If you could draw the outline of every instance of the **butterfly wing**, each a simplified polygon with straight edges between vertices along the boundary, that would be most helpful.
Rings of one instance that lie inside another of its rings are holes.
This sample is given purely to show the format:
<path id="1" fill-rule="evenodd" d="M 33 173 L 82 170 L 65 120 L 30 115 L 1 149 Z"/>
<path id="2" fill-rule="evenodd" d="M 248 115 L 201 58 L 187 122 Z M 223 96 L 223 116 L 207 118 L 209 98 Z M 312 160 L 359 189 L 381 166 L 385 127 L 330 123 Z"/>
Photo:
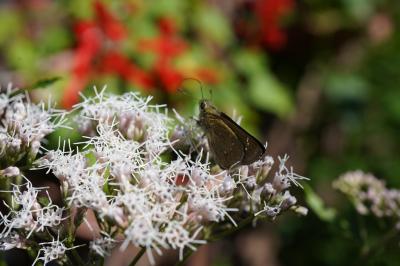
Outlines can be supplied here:
<path id="1" fill-rule="evenodd" d="M 254 137 L 240 126 L 228 116 L 225 113 L 221 112 L 220 117 L 229 128 L 233 131 L 239 140 L 242 145 L 243 149 L 243 157 L 240 164 L 245 165 L 250 164 L 257 160 L 261 158 L 261 157 L 265 152 L 265 147 Z"/>
<path id="2" fill-rule="evenodd" d="M 223 169 L 228 169 L 232 166 L 236 164 L 241 164 L 244 154 L 244 148 L 242 143 L 236 135 L 234 131 L 222 120 L 221 120 L 219 116 L 208 113 L 206 121 L 204 125 L 207 128 L 206 133 L 207 139 L 212 153 L 217 164 Z"/>

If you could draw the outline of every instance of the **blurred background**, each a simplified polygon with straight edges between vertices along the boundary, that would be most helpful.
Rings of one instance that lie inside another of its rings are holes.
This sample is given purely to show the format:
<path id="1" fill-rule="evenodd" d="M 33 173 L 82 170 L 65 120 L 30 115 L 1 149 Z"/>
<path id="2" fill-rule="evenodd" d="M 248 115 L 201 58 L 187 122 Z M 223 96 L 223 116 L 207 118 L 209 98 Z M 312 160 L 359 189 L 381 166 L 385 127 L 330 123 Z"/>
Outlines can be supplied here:
<path id="1" fill-rule="evenodd" d="M 52 83 L 50 87 L 31 91 L 32 100 L 36 101 L 52 97 L 60 108 L 69 108 L 79 101 L 79 91 L 90 96 L 93 86 L 100 88 L 107 84 L 107 92 L 119 94 L 130 91 L 138 91 L 144 95 L 153 95 L 155 103 L 166 103 L 186 117 L 195 116 L 202 94 L 198 82 L 184 78 L 201 80 L 204 97 L 210 98 L 217 107 L 230 115 L 235 112 L 243 117 L 242 126 L 264 142 L 268 141 L 268 153 L 274 156 L 288 154 L 296 172 L 310 178 L 304 192 L 297 195 L 310 210 L 306 218 L 287 215 L 274 221 L 247 228 L 224 240 L 202 247 L 187 264 L 194 265 L 400 265 L 399 234 L 386 236 L 393 226 L 393 221 L 357 213 L 349 200 L 332 188 L 332 182 L 344 171 L 359 169 L 372 173 L 386 182 L 388 187 L 400 188 L 400 24 L 400 0 L 171 0 L 154 1 L 132 0 L 123 1 L 65 0 L 2 0 L 0 4 L 0 81 L 3 87 L 9 82 L 20 88 L 30 88 L 44 79 Z M 57 146 L 58 134 L 69 134 L 63 131 L 55 133 L 48 146 Z"/>

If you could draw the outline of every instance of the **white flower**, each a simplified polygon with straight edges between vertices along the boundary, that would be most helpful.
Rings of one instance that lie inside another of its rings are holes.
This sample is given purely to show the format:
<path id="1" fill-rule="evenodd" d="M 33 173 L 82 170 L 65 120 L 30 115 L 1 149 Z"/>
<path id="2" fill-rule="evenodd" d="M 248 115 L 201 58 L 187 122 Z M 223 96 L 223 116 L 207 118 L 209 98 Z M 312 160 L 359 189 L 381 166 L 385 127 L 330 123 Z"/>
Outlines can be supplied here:
<path id="1" fill-rule="evenodd" d="M 52 203 L 50 197 L 48 198 L 49 202 L 48 206 L 43 207 L 38 203 L 37 199 L 40 189 L 33 187 L 29 181 L 22 185 L 13 185 L 12 196 L 12 206 L 5 205 L 10 209 L 7 215 L 1 215 L 0 224 L 4 224 L 4 228 L 1 233 L 2 237 L 7 237 L 16 229 L 22 229 L 27 233 L 26 238 L 30 238 L 33 233 L 43 231 L 45 227 L 55 227 L 59 225 L 62 219 L 62 215 L 63 209 L 53 204 Z"/>
<path id="2" fill-rule="evenodd" d="M 40 209 L 40 210 L 35 213 L 36 215 L 37 227 L 36 231 L 43 231 L 45 227 L 55 227 L 61 224 L 62 219 L 62 214 L 64 209 L 59 207 L 55 205 L 50 205 Z"/>
<path id="3" fill-rule="evenodd" d="M 302 188 L 302 187 L 298 180 L 310 180 L 307 178 L 299 175 L 293 172 L 293 167 L 287 168 L 285 164 L 289 158 L 286 154 L 283 158 L 279 157 L 278 158 L 280 162 L 279 168 L 275 175 L 273 182 L 273 185 L 276 190 L 280 192 L 281 191 L 286 189 L 290 187 L 291 184 L 293 184 Z"/>
<path id="4" fill-rule="evenodd" d="M 32 265 L 34 265 L 40 260 L 42 261 L 44 265 L 54 260 L 63 258 L 65 255 L 65 251 L 73 249 L 78 247 L 67 248 L 63 243 L 63 241 L 59 241 L 58 237 L 57 240 L 54 240 L 50 242 L 44 242 L 39 244 L 41 247 L 38 252 L 37 256 Z"/>
<path id="5" fill-rule="evenodd" d="M 58 127 L 63 126 L 65 113 L 55 109 L 51 108 L 50 103 L 46 109 L 44 103 L 35 104 L 31 103 L 27 95 L 23 94 L 18 94 L 10 97 L 11 85 L 9 85 L 8 92 L 7 94 L 0 94 L 0 114 L 2 118 L 0 122 L 0 157 L 8 156 L 13 156 L 17 159 L 20 159 L 25 153 L 29 153 L 30 157 L 34 158 L 39 150 L 40 144 L 45 136 L 51 133 Z M 20 157 L 15 155 L 21 153 Z"/>
<path id="6" fill-rule="evenodd" d="M 228 217 L 235 226 L 236 224 L 232 217 L 227 212 L 233 212 L 238 210 L 235 208 L 230 208 L 226 206 L 225 202 L 230 200 L 232 197 L 226 198 L 221 198 L 215 193 L 211 193 L 206 190 L 199 190 L 190 194 L 188 199 L 188 203 L 190 215 L 199 218 L 201 218 L 201 222 L 210 221 L 219 222 L 225 220 L 225 217 Z"/>
<path id="7" fill-rule="evenodd" d="M 183 251 L 186 246 L 194 250 L 196 249 L 194 245 L 195 244 L 199 245 L 203 244 L 207 244 L 205 240 L 196 240 L 197 235 L 203 229 L 200 227 L 193 233 L 192 237 L 186 228 L 179 222 L 175 221 L 171 221 L 164 230 L 163 236 L 165 241 L 174 249 L 179 249 L 179 259 L 182 260 L 183 258 Z"/>
<path id="8" fill-rule="evenodd" d="M 144 142 L 149 145 L 148 150 L 157 153 L 161 152 L 168 142 L 168 135 L 169 129 L 167 126 L 171 120 L 164 114 L 159 111 L 165 106 L 159 105 L 150 105 L 151 97 L 144 99 L 139 97 L 137 93 L 127 93 L 121 96 L 105 95 L 105 86 L 102 91 L 98 92 L 95 89 L 96 96 L 92 98 L 84 98 L 84 101 L 74 107 L 81 110 L 79 124 L 86 124 L 82 128 L 87 128 L 88 120 L 92 121 L 94 125 L 100 124 L 107 125 L 112 125 L 116 119 L 119 123 L 118 128 L 121 133 L 128 139 Z"/>
<path id="9" fill-rule="evenodd" d="M 3 176 L 7 178 L 19 176 L 20 174 L 20 172 L 19 168 L 14 166 L 10 166 L 10 167 L 5 168 L 7 169 L 0 170 L 0 176 Z"/>
<path id="10" fill-rule="evenodd" d="M 27 239 L 31 235 L 34 230 L 36 226 L 36 223 L 33 217 L 33 216 L 32 212 L 26 209 L 22 209 L 19 211 L 10 211 L 9 215 L 5 216 L 1 215 L 1 223 L 5 226 L 1 234 L 3 237 L 7 237 L 14 229 L 23 229 L 28 232 L 28 234 Z"/>
<path id="11" fill-rule="evenodd" d="M 99 171 L 104 167 L 101 165 L 95 165 L 91 167 L 87 167 L 87 161 L 85 155 L 81 153 L 72 154 L 72 152 L 64 152 L 59 150 L 57 151 L 50 151 L 43 157 L 36 162 L 37 168 L 46 168 L 54 173 L 54 175 L 67 185 L 68 193 L 68 203 L 76 205 L 74 206 L 83 207 L 82 206 L 98 210 L 106 207 L 109 205 L 107 197 L 102 188 L 105 183 L 102 171 Z"/>
<path id="12" fill-rule="evenodd" d="M 371 213 L 377 217 L 394 217 L 400 220 L 400 190 L 396 189 L 388 189 L 385 184 L 384 181 L 380 180 L 371 174 L 365 173 L 361 171 L 353 171 L 342 174 L 333 184 L 334 188 L 338 189 L 345 194 L 351 199 L 357 210 L 360 214 L 365 215 Z"/>
<path id="13" fill-rule="evenodd" d="M 260 215 L 258 214 L 264 213 L 269 217 L 273 218 L 274 219 L 279 213 L 280 215 L 281 209 L 279 205 L 273 206 L 268 206 L 264 201 L 264 208 L 255 214 L 255 216 Z"/>
<path id="14" fill-rule="evenodd" d="M 49 151 L 35 163 L 38 168 L 48 169 L 60 180 L 67 205 L 88 208 L 94 211 L 100 227 L 120 231 L 121 250 L 131 244 L 146 249 L 150 262 L 154 263 L 153 251 L 160 255 L 163 249 L 178 249 L 181 257 L 185 247 L 195 249 L 196 245 L 204 244 L 203 227 L 213 223 L 228 222 L 236 225 L 233 215 L 244 206 L 252 215 L 262 213 L 275 218 L 280 212 L 292 207 L 297 201 L 287 190 L 291 184 L 300 185 L 298 181 L 305 178 L 295 174 L 284 165 L 288 157 L 280 158 L 281 164 L 271 184 L 266 178 L 273 164 L 273 159 L 267 156 L 249 166 L 242 166 L 240 171 L 218 171 L 212 168 L 207 151 L 203 148 L 195 156 L 179 151 L 169 135 L 175 128 L 167 114 L 165 106 L 150 105 L 150 97 L 144 99 L 133 93 L 116 96 L 108 95 L 102 90 L 92 98 L 84 98 L 83 102 L 75 106 L 78 115 L 76 120 L 80 128 L 86 135 L 82 151 L 65 150 L 65 144 L 56 151 Z M 42 230 L 44 226 L 55 225 L 62 217 L 55 214 L 63 211 L 49 207 L 37 208 L 34 213 L 35 230 Z M 107 256 L 116 239 L 110 231 L 90 243 L 91 249 L 100 256 Z M 185 134 L 190 131 L 182 118 L 176 114 Z M 202 135 L 196 134 L 196 143 L 202 143 Z"/>
<path id="15" fill-rule="evenodd" d="M 225 175 L 221 185 L 219 188 L 219 194 L 222 196 L 226 196 L 231 195 L 237 186 L 236 182 L 235 181 L 230 175 L 226 174 Z M 224 171 L 225 173 L 227 172 L 225 171 Z"/>
<path id="16" fill-rule="evenodd" d="M 0 235 L 0 250 L 4 251 L 9 250 L 14 248 L 18 248 L 23 249 L 21 248 L 26 248 L 25 242 L 23 238 L 17 233 L 16 232 L 12 232 L 6 236 Z"/>
<path id="17" fill-rule="evenodd" d="M 95 240 L 91 241 L 89 245 L 90 249 L 97 253 L 99 255 L 103 257 L 110 255 L 110 254 L 112 250 L 116 245 L 116 240 L 115 240 L 111 237 L 108 235 L 106 234 L 102 237 L 96 238 Z"/>
<path id="18" fill-rule="evenodd" d="M 131 243 L 138 247 L 146 247 L 149 260 L 151 264 L 154 264 L 154 258 L 151 249 L 154 249 L 158 254 L 162 254 L 160 247 L 168 248 L 167 244 L 163 241 L 161 232 L 157 227 L 153 225 L 149 219 L 145 216 L 141 216 L 136 218 L 124 232 L 125 238 L 121 246 L 121 250 L 125 250 L 130 243 Z"/>
<path id="19" fill-rule="evenodd" d="M 280 206 L 281 209 L 284 210 L 288 209 L 297 203 L 297 199 L 293 196 L 291 195 L 289 191 L 285 191 L 284 196 L 283 194 L 282 200 Z"/>

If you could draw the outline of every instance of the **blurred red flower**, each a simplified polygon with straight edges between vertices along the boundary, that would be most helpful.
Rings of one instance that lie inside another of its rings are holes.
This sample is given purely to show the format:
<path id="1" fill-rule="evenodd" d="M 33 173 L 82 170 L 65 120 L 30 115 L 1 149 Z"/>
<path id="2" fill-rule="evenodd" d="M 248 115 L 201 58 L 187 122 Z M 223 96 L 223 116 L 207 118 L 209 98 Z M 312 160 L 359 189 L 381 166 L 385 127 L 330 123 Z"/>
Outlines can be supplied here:
<path id="1" fill-rule="evenodd" d="M 69 108 L 79 101 L 79 92 L 82 91 L 88 81 L 91 70 L 92 60 L 99 51 L 101 46 L 102 37 L 96 24 L 91 21 L 79 21 L 75 26 L 75 34 L 77 41 L 77 46 L 75 50 L 73 59 L 72 76 L 70 81 L 64 92 L 61 103 L 64 108 Z"/>
<path id="2" fill-rule="evenodd" d="M 170 92 L 174 92 L 177 90 L 183 79 L 183 73 L 174 67 L 173 60 L 178 56 L 187 50 L 187 45 L 185 41 L 178 36 L 175 21 L 170 18 L 163 17 L 158 22 L 159 35 L 154 38 L 141 40 L 139 43 L 139 50 L 145 52 L 152 52 L 156 54 L 157 58 L 152 68 L 152 72 L 155 76 L 155 78 L 166 91 Z"/>
<path id="3" fill-rule="evenodd" d="M 127 81 L 133 84 L 138 84 L 145 88 L 150 88 L 154 85 L 151 77 L 149 74 L 132 63 L 128 58 L 116 51 L 110 51 L 102 57 L 101 71 L 112 74 L 117 74 Z"/>
<path id="4" fill-rule="evenodd" d="M 281 48 L 286 44 L 287 38 L 285 31 L 281 29 L 280 21 L 282 17 L 286 15 L 293 10 L 294 6 L 294 0 L 258 0 L 255 4 L 255 12 L 258 18 L 262 22 L 261 28 L 262 40 L 269 48 L 277 50 Z"/>
<path id="5" fill-rule="evenodd" d="M 278 50 L 284 47 L 287 41 L 287 36 L 281 24 L 282 18 L 293 10 L 295 4 L 294 0 L 257 0 L 255 1 L 246 1 L 238 8 L 234 23 L 235 25 L 235 30 L 240 40 L 242 40 L 251 45 L 258 45 L 262 44 L 272 50 Z"/>
<path id="6" fill-rule="evenodd" d="M 112 50 L 112 44 L 120 41 L 126 38 L 127 32 L 125 28 L 111 13 L 101 1 L 94 1 L 93 6 L 95 13 L 95 19 L 88 21 L 78 21 L 75 26 L 74 31 L 77 41 L 77 45 L 74 54 L 71 80 L 64 92 L 62 100 L 62 107 L 69 108 L 78 102 L 78 98 L 79 92 L 83 90 L 89 80 L 90 76 L 98 70 L 108 73 L 115 73 L 128 82 L 149 89 L 152 85 L 151 77 L 123 55 Z M 107 43 L 107 46 L 102 44 Z"/>
<path id="7" fill-rule="evenodd" d="M 119 42 L 126 40 L 128 33 L 126 29 L 107 8 L 101 1 L 97 0 L 92 3 L 95 15 L 93 20 L 77 21 L 74 29 L 74 33 L 76 37 L 77 45 L 74 51 L 72 74 L 70 81 L 63 95 L 62 104 L 64 108 L 69 108 L 78 102 L 79 98 L 79 92 L 83 90 L 93 75 L 98 74 L 109 74 L 116 75 L 133 85 L 148 89 L 155 87 L 160 87 L 166 91 L 172 93 L 176 91 L 181 84 L 186 74 L 193 76 L 208 83 L 213 83 L 217 82 L 218 78 L 216 73 L 210 69 L 201 68 L 187 69 L 180 69 L 175 66 L 176 59 L 189 49 L 189 46 L 185 40 L 179 36 L 178 28 L 174 20 L 168 17 L 162 17 L 157 21 L 158 33 L 154 38 L 140 40 L 136 52 L 149 52 L 155 54 L 155 61 L 148 71 L 141 68 L 130 58 L 122 53 L 119 49 Z"/>
<path id="8" fill-rule="evenodd" d="M 94 3 L 94 7 L 98 23 L 99 23 L 100 27 L 104 32 L 107 37 L 114 41 L 118 41 L 123 39 L 127 36 L 127 32 L 123 25 L 108 11 L 106 7 L 103 3 L 99 1 L 95 1 Z"/>

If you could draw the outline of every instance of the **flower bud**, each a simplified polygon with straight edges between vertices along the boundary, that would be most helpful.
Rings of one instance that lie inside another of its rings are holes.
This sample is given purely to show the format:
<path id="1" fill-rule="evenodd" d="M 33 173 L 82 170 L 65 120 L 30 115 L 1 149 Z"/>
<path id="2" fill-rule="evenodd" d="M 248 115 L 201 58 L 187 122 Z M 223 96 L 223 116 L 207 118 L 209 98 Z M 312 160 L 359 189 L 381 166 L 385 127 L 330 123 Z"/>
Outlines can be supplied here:
<path id="1" fill-rule="evenodd" d="M 0 176 L 3 176 L 7 178 L 19 176 L 20 175 L 20 171 L 18 167 L 11 166 L 9 167 L 5 168 L 7 169 L 0 170 Z"/>

